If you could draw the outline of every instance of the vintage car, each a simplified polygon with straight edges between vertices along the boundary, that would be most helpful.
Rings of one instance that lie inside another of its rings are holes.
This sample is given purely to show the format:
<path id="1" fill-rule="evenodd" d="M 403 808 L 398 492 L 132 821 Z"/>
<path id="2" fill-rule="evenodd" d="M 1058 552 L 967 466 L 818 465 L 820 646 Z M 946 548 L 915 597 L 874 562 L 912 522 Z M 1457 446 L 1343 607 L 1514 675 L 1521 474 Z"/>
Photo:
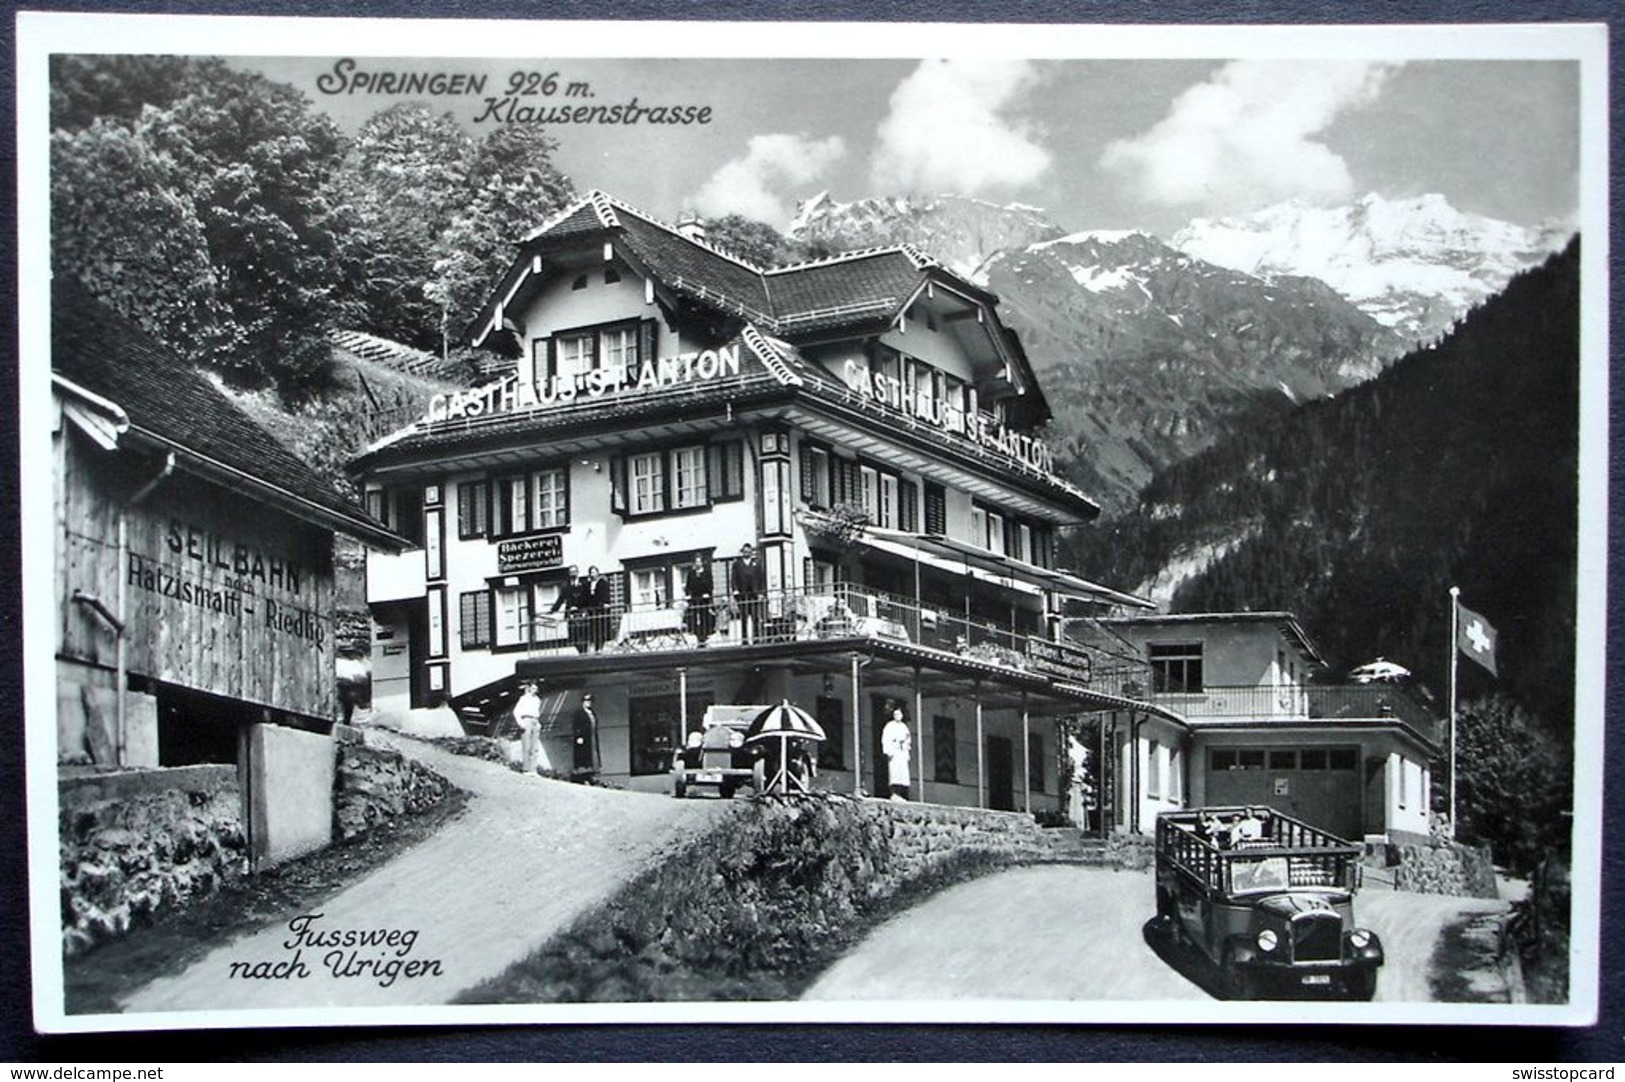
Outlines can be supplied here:
<path id="1" fill-rule="evenodd" d="M 763 753 L 761 744 L 746 744 L 745 735 L 753 720 L 766 706 L 709 706 L 703 717 L 701 727 L 689 734 L 684 747 L 673 753 L 672 792 L 675 797 L 682 798 L 702 789 L 713 790 L 724 799 L 731 798 L 736 790 L 744 786 L 753 786 L 760 791 L 763 779 Z"/>
<path id="2" fill-rule="evenodd" d="M 1248 999 L 1325 992 L 1368 1001 L 1374 994 L 1384 949 L 1375 933 L 1355 925 L 1352 903 L 1360 875 L 1359 847 L 1301 821 L 1266 808 L 1223 807 L 1159 814 L 1156 829 L 1156 902 L 1158 918 L 1176 943 L 1188 945 L 1218 969 L 1220 987 L 1227 998 Z"/>

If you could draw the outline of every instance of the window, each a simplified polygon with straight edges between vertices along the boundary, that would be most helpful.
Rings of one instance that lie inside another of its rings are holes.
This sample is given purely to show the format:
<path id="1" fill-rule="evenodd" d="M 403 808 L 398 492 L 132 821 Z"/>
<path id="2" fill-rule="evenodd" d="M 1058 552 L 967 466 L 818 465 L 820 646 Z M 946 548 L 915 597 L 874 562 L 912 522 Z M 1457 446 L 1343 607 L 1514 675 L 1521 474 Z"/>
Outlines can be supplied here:
<path id="1" fill-rule="evenodd" d="M 899 493 L 900 483 L 897 477 L 883 473 L 879 478 L 880 487 L 879 492 L 877 525 L 883 528 L 899 528 Z"/>
<path id="2" fill-rule="evenodd" d="M 987 513 L 982 507 L 973 505 L 971 515 L 971 543 L 980 546 L 985 546 L 988 528 Z"/>
<path id="3" fill-rule="evenodd" d="M 1268 754 L 1268 768 L 1272 771 L 1289 771 L 1297 769 L 1297 753 L 1292 750 L 1270 750 Z"/>
<path id="4" fill-rule="evenodd" d="M 864 509 L 870 523 L 880 525 L 878 474 L 874 467 L 860 466 L 858 472 L 858 501 Z"/>
<path id="5" fill-rule="evenodd" d="M 918 503 L 918 488 L 914 483 L 905 481 L 899 484 L 899 512 L 898 527 L 905 532 L 916 532 L 919 528 Z"/>
<path id="6" fill-rule="evenodd" d="M 1005 552 L 1005 521 L 1002 515 L 989 511 L 986 517 L 987 534 L 983 543 L 988 550 L 998 553 Z"/>
<path id="7" fill-rule="evenodd" d="M 811 507 L 824 508 L 831 506 L 831 484 L 830 455 L 827 449 L 803 442 L 801 458 L 801 496 Z"/>
<path id="8" fill-rule="evenodd" d="M 460 540 L 484 537 L 490 528 L 490 487 L 487 481 L 465 481 L 458 484 L 458 533 Z"/>
<path id="9" fill-rule="evenodd" d="M 491 598 L 488 590 L 461 593 L 459 628 L 461 647 L 465 650 L 487 647 L 491 644 Z"/>
<path id="10" fill-rule="evenodd" d="M 604 330 L 600 335 L 602 366 L 606 368 L 635 368 L 639 362 L 638 349 L 638 330 L 634 324 Z"/>
<path id="11" fill-rule="evenodd" d="M 495 625 L 494 646 L 528 645 L 531 641 L 532 608 L 531 603 L 532 591 L 530 585 L 499 586 L 494 591 Z"/>
<path id="12" fill-rule="evenodd" d="M 534 475 L 534 495 L 532 528 L 540 529 L 568 526 L 567 474 L 565 469 L 559 468 L 542 471 Z"/>
<path id="13" fill-rule="evenodd" d="M 1210 764 L 1212 770 L 1263 770 L 1265 763 L 1265 752 L 1261 749 L 1213 749 L 1210 754 Z"/>
<path id="14" fill-rule="evenodd" d="M 673 486 L 673 507 L 679 509 L 705 506 L 708 502 L 705 450 L 703 446 L 679 448 L 671 452 Z"/>
<path id="15" fill-rule="evenodd" d="M 958 783 L 957 759 L 956 722 L 952 716 L 938 715 L 933 717 L 934 776 L 936 781 L 944 783 Z"/>
<path id="16" fill-rule="evenodd" d="M 560 336 L 554 339 L 554 373 L 562 379 L 568 380 L 591 371 L 595 362 L 595 347 L 596 336 L 592 334 L 574 334 Z"/>
<path id="17" fill-rule="evenodd" d="M 735 440 L 712 444 L 709 449 L 710 469 L 708 486 L 711 503 L 741 499 L 745 495 L 743 442 Z"/>
<path id="18" fill-rule="evenodd" d="M 1328 768 L 1332 770 L 1344 770 L 1351 771 L 1356 769 L 1358 756 L 1356 750 L 1352 748 L 1330 749 L 1328 756 Z"/>
<path id="19" fill-rule="evenodd" d="M 665 489 L 664 456 L 663 452 L 652 452 L 632 456 L 630 461 L 632 484 L 632 497 L 631 514 L 650 514 L 665 510 Z"/>
<path id="20" fill-rule="evenodd" d="M 1161 793 L 1162 761 L 1162 748 L 1158 740 L 1153 739 L 1149 741 L 1147 759 L 1147 794 L 1152 797 L 1159 797 Z"/>
<path id="21" fill-rule="evenodd" d="M 497 498 L 495 535 L 512 536 L 544 530 L 564 528 L 569 526 L 568 467 L 560 466 L 495 481 Z"/>
<path id="22" fill-rule="evenodd" d="M 1328 768 L 1328 758 L 1326 749 L 1304 749 L 1300 754 L 1301 769 L 1306 771 L 1313 770 L 1324 770 Z"/>
<path id="23" fill-rule="evenodd" d="M 1028 787 L 1035 792 L 1043 792 L 1045 788 L 1045 752 L 1043 739 L 1041 733 L 1028 733 Z"/>
<path id="24" fill-rule="evenodd" d="M 668 566 L 635 569 L 628 572 L 631 604 L 635 608 L 644 609 L 665 607 L 670 596 Z"/>
<path id="25" fill-rule="evenodd" d="M 833 594 L 836 580 L 836 564 L 812 557 L 807 557 L 804 566 L 804 586 L 809 593 L 820 596 L 828 596 Z"/>
<path id="26" fill-rule="evenodd" d="M 1203 688 L 1203 651 L 1201 643 L 1149 644 L 1149 662 L 1152 674 L 1154 692 L 1175 694 L 1200 692 Z"/>

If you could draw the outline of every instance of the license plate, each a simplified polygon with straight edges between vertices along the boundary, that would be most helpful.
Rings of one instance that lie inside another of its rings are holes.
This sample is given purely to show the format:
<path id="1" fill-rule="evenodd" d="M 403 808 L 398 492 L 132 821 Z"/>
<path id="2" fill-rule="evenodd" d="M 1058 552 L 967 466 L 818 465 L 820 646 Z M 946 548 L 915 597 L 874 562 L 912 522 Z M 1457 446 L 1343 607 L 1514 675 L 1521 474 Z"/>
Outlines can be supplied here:
<path id="1" fill-rule="evenodd" d="M 701 782 L 721 782 L 723 773 L 719 770 L 707 770 L 699 772 L 698 779 Z"/>
<path id="2" fill-rule="evenodd" d="M 1305 985 L 1331 985 L 1331 976 L 1328 974 L 1308 974 L 1301 977 L 1301 983 Z"/>

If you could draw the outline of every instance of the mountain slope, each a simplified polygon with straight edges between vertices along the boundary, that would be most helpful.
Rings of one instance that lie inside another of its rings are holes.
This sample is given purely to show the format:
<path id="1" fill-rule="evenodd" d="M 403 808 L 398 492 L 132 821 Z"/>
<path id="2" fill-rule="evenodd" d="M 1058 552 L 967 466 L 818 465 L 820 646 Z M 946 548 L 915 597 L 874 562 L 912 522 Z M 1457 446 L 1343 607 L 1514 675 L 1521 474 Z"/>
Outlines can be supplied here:
<path id="1" fill-rule="evenodd" d="M 1573 230 L 1558 221 L 1531 228 L 1457 210 L 1437 193 L 1393 202 L 1371 194 L 1346 207 L 1320 208 L 1290 201 L 1244 217 L 1194 220 L 1171 239 L 1173 247 L 1207 261 L 1269 279 L 1283 274 L 1320 278 L 1408 341 L 1420 343 L 1434 340 L 1470 309 L 1503 288 L 1514 274 L 1535 265 L 1557 250 Z"/>
<path id="2" fill-rule="evenodd" d="M 1108 508 L 1127 506 L 1157 468 L 1179 460 L 1240 426 L 1367 378 L 1404 350 L 1402 341 L 1320 282 L 1283 276 L 1271 283 L 1175 251 L 1144 232 L 1065 234 L 1039 210 L 944 195 L 929 200 L 875 199 L 841 205 L 821 195 L 803 206 L 791 233 L 801 242 L 839 249 L 911 242 L 1001 296 L 1003 318 L 1020 334 L 1057 416 L 1049 436 L 1067 473 Z"/>
<path id="3" fill-rule="evenodd" d="M 1337 664 L 1354 665 L 1381 654 L 1410 668 L 1435 689 L 1445 688 L 1449 651 L 1448 587 L 1461 586 L 1464 602 L 1498 627 L 1501 683 L 1561 734 L 1572 725 L 1578 456 L 1578 243 L 1512 282 L 1436 346 L 1411 354 L 1368 383 L 1303 407 L 1275 423 L 1228 438 L 1202 454 L 1159 473 L 1133 514 L 1078 539 L 1080 564 L 1106 581 L 1141 582 L 1204 551 L 1213 558 L 1172 597 L 1175 611 L 1290 609 L 1297 612 Z M 1464 692 L 1488 688 L 1488 675 L 1463 665 Z"/>

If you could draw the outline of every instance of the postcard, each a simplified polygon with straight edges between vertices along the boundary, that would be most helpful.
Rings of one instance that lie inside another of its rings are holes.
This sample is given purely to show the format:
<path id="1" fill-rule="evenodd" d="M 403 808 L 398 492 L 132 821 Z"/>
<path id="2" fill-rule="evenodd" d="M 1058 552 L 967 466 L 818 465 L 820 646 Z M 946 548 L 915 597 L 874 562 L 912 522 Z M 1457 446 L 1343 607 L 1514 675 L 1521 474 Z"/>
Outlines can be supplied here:
<path id="1" fill-rule="evenodd" d="M 299 1025 L 623 1021 L 1327 1022 L 1585 1025 L 1597 1016 L 1607 453 L 1607 34 L 1603 25 L 1252 27 L 473 22 L 22 13 L 18 18 L 19 255 L 27 766 L 34 1021 L 45 1032 Z"/>

